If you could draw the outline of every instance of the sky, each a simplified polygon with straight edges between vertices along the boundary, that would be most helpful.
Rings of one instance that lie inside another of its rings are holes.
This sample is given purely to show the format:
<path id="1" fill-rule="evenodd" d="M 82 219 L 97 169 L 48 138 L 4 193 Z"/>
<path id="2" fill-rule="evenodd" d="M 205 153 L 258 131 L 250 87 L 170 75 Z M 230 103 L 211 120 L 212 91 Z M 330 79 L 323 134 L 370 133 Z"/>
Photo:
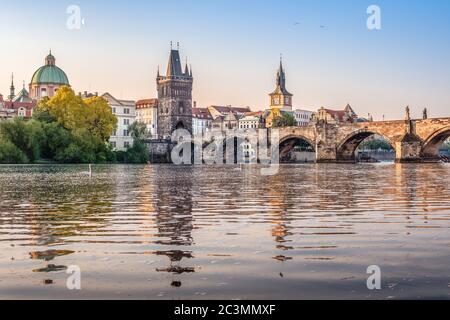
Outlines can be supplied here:
<path id="1" fill-rule="evenodd" d="M 375 119 L 403 119 L 406 105 L 411 107 L 413 116 L 419 117 L 426 106 L 431 117 L 450 117 L 450 1 L 446 0 L 228 0 L 130 0 L 126 1 L 86 0 L 70 0 L 10 1 L 0 0 L 0 93 L 8 96 L 11 73 L 14 72 L 16 85 L 20 90 L 23 80 L 28 85 L 35 70 L 44 64 L 44 59 L 51 48 L 56 58 L 56 64 L 66 72 L 74 91 L 108 92 L 118 98 L 135 100 L 156 97 L 156 69 L 166 70 L 171 41 L 180 44 L 180 55 L 192 65 L 194 76 L 194 99 L 201 108 L 210 105 L 250 106 L 255 111 L 269 108 L 269 93 L 274 90 L 276 70 L 282 53 L 287 77 L 287 89 L 294 94 L 294 108 L 316 110 L 321 107 L 342 109 L 348 102 L 361 117 L 371 113 Z M 381 30 L 368 30 L 367 25 L 367 8 L 374 4 L 381 8 Z M 71 5 L 78 5 L 84 22 L 79 29 L 72 30 L 67 27 L 68 14 L 66 9 Z"/>

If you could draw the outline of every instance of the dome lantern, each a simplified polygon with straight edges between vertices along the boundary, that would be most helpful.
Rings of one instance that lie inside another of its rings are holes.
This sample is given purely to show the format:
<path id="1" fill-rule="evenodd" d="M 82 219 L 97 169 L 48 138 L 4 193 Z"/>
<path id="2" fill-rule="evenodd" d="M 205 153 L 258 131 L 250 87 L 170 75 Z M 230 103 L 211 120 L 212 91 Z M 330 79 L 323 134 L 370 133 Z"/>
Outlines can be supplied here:
<path id="1" fill-rule="evenodd" d="M 55 66 L 56 59 L 55 58 L 52 54 L 51 49 L 50 52 L 48 56 L 46 57 L 45 61 L 45 65 L 48 66 Z"/>

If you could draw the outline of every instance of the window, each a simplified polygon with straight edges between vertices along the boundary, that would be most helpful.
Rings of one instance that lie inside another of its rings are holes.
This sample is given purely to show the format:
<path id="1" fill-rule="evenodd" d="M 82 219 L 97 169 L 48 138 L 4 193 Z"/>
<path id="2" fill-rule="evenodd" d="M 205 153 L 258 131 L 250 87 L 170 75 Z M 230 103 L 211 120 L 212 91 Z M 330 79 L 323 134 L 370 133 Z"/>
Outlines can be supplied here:
<path id="1" fill-rule="evenodd" d="M 124 108 L 124 114 L 130 114 L 130 109 L 128 108 Z"/>
<path id="2" fill-rule="evenodd" d="M 41 97 L 46 97 L 47 95 L 47 89 L 45 88 L 41 88 Z"/>
<path id="3" fill-rule="evenodd" d="M 179 112 L 180 114 L 184 114 L 184 106 L 183 101 L 180 101 L 179 104 Z"/>
<path id="4" fill-rule="evenodd" d="M 130 146 L 130 142 L 126 141 L 125 143 L 124 141 L 124 148 L 129 148 Z"/>
<path id="5" fill-rule="evenodd" d="M 112 148 L 116 148 L 117 147 L 117 143 L 115 142 L 110 142 Z"/>
<path id="6" fill-rule="evenodd" d="M 130 120 L 128 119 L 124 119 L 124 125 L 129 125 L 130 124 Z"/>
<path id="7" fill-rule="evenodd" d="M 116 114 L 116 109 L 114 106 L 112 109 L 112 113 L 115 114 Z"/>
<path id="8" fill-rule="evenodd" d="M 113 136 L 117 136 L 117 131 L 115 130 L 112 135 Z"/>
<path id="9" fill-rule="evenodd" d="M 129 131 L 127 130 L 123 130 L 123 135 L 126 137 L 130 136 L 129 135 Z"/>

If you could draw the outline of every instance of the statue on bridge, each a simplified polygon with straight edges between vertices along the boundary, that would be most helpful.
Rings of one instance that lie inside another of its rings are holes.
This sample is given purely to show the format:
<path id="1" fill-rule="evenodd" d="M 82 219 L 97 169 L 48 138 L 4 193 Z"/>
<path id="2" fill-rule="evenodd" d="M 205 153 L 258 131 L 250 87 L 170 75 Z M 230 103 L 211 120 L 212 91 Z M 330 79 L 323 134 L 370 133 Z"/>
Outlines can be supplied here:
<path id="1" fill-rule="evenodd" d="M 428 118 L 428 112 L 426 107 L 423 111 L 423 120 L 427 120 Z"/>

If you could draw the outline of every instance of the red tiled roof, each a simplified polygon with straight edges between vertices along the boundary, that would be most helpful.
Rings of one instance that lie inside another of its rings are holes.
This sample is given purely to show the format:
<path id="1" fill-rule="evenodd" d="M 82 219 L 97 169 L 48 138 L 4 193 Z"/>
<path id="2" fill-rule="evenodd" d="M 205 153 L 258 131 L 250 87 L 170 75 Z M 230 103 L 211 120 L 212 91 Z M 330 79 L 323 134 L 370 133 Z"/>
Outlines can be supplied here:
<path id="1" fill-rule="evenodd" d="M 226 114 L 231 112 L 236 113 L 242 113 L 251 112 L 250 107 L 239 107 L 221 106 L 211 106 L 214 108 L 219 112 L 223 114 Z"/>
<path id="2" fill-rule="evenodd" d="M 144 99 L 136 102 L 136 107 L 137 109 L 150 108 L 156 108 L 158 105 L 158 99 Z"/>
<path id="3" fill-rule="evenodd" d="M 193 117 L 198 118 L 208 119 L 212 119 L 212 117 L 208 109 L 206 108 L 192 108 L 192 113 Z"/>
<path id="4" fill-rule="evenodd" d="M 345 111 L 343 110 L 337 110 L 325 109 L 326 112 L 330 114 L 334 118 L 340 120 L 338 121 L 343 121 L 345 115 Z"/>
<path id="5" fill-rule="evenodd" d="M 18 110 L 16 109 L 23 108 L 29 110 L 33 109 L 36 105 L 36 101 L 30 102 L 17 102 L 5 101 L 3 102 L 6 108 L 11 109 Z"/>
<path id="6" fill-rule="evenodd" d="M 263 116 L 264 112 L 262 111 L 258 111 L 256 112 L 248 112 L 244 113 L 244 116 L 254 116 L 259 117 Z"/>

